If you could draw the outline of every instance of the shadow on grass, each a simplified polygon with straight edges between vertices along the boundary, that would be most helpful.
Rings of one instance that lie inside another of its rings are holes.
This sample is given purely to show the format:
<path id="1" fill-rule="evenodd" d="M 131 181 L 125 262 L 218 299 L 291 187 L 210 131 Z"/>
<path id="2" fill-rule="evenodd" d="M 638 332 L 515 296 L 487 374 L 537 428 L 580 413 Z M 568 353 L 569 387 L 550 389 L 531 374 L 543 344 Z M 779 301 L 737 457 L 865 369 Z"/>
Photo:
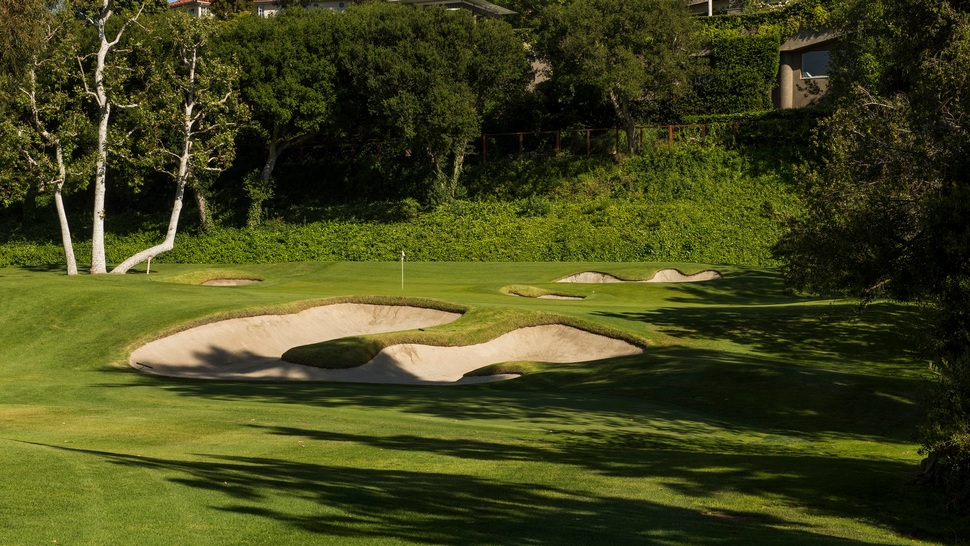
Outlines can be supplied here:
<path id="1" fill-rule="evenodd" d="M 785 303 L 792 303 L 794 298 L 790 290 L 786 288 L 784 278 L 775 271 L 748 269 L 727 273 L 721 280 L 693 283 L 676 283 L 663 285 L 673 295 L 666 300 L 678 303 L 702 303 L 714 305 L 761 305 Z M 796 301 L 812 301 L 807 298 Z"/>
<path id="2" fill-rule="evenodd" d="M 54 448 L 99 458 L 115 465 L 155 471 L 172 483 L 211 492 L 216 500 L 211 509 L 244 516 L 270 519 L 298 530 L 321 535 L 362 539 L 395 539 L 430 544 L 633 544 L 871 544 L 880 543 L 834 537 L 824 528 L 791 521 L 760 511 L 730 511 L 700 505 L 695 509 L 665 505 L 641 499 L 595 494 L 576 488 L 529 483 L 516 483 L 476 476 L 428 471 L 357 468 L 266 457 L 199 455 L 192 460 L 176 460 L 58 447 Z M 773 462 L 760 458 L 720 457 L 673 451 L 656 455 L 642 465 L 642 475 L 669 475 L 669 487 L 688 495 L 708 496 L 709 466 L 720 468 L 724 490 L 758 492 L 764 484 L 781 482 L 785 495 L 766 502 L 795 502 L 813 508 L 881 521 L 883 514 L 845 499 L 827 497 L 826 481 L 814 479 L 819 470 L 833 465 L 830 459 L 801 458 L 784 476 L 761 475 L 766 464 L 771 471 Z M 875 480 L 899 473 L 894 463 L 838 461 L 826 473 L 833 477 L 864 470 Z M 427 451 L 455 451 L 445 445 L 426 444 L 424 439 L 394 439 L 400 449 L 419 455 Z M 321 441 L 371 442 L 367 437 L 323 437 Z M 277 433 L 310 436 L 319 432 L 286 430 Z M 556 457 L 559 453 L 539 452 L 531 455 Z"/>
<path id="3" fill-rule="evenodd" d="M 591 363 L 539 365 L 545 371 L 510 381 L 483 385 L 438 387 L 315 382 L 199 380 L 141 375 L 132 382 L 100 385 L 119 388 L 156 387 L 182 396 L 232 401 L 298 404 L 315 407 L 391 408 L 397 411 L 461 420 L 508 420 L 554 424 L 568 422 L 575 426 L 600 426 L 636 420 L 646 415 L 680 421 L 686 417 L 703 425 L 739 432 L 757 431 L 823 439 L 843 438 L 912 441 L 914 431 L 923 414 L 919 404 L 928 383 L 922 379 L 855 373 L 856 367 L 844 371 L 792 365 L 763 357 L 684 347 L 650 348 L 646 354 Z M 197 357 L 213 366 L 239 359 L 241 355 L 217 351 Z"/>
<path id="4" fill-rule="evenodd" d="M 63 263 L 56 263 L 54 264 L 26 266 L 15 266 L 14 269 L 22 271 L 26 273 L 61 273 L 66 275 L 66 265 Z M 79 271 L 84 271 L 85 264 L 78 264 Z"/>
<path id="5" fill-rule="evenodd" d="M 889 304 L 874 304 L 863 312 L 852 304 L 832 304 L 828 305 L 670 307 L 638 312 L 614 313 L 601 311 L 597 315 L 653 325 L 666 334 L 695 341 L 727 341 L 762 354 L 790 361 L 810 363 L 814 366 L 822 365 L 831 369 L 876 375 L 913 375 L 914 363 L 919 361 L 920 325 L 924 323 L 924 316 L 918 308 Z"/>
<path id="6" fill-rule="evenodd" d="M 781 434 L 794 434 L 804 438 L 892 440 L 910 442 L 924 413 L 920 405 L 929 383 L 920 379 L 884 377 L 787 365 L 768 359 L 720 352 L 679 347 L 654 349 L 642 357 L 615 360 L 603 365 L 599 374 L 589 374 L 570 388 L 669 404 L 703 416 L 719 427 L 740 432 L 753 430 Z"/>

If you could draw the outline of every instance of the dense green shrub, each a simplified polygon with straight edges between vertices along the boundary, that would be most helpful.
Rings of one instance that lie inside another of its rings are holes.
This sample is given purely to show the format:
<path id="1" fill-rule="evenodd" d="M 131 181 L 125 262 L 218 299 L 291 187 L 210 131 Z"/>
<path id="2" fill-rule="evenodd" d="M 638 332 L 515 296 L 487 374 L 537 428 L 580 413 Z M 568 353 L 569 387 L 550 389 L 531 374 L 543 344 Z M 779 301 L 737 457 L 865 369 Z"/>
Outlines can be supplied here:
<path id="1" fill-rule="evenodd" d="M 780 233 L 780 217 L 797 210 L 783 177 L 776 171 L 761 171 L 740 152 L 715 147 L 690 145 L 659 148 L 623 162 L 570 163 L 528 168 L 544 174 L 531 195 L 521 199 L 498 200 L 483 189 L 479 201 L 460 200 L 422 212 L 414 200 L 365 206 L 328 207 L 311 221 L 306 210 L 300 209 L 295 223 L 276 219 L 254 229 L 224 227 L 201 233 L 185 231 L 177 237 L 174 250 L 157 258 L 158 263 L 257 263 L 303 261 L 394 261 L 406 249 L 409 259 L 424 261 L 674 261 L 764 265 L 773 263 L 769 251 Z M 24 238 L 0 244 L 0 266 L 57 264 L 64 260 L 55 239 Z M 162 228 L 114 230 L 107 238 L 108 260 L 114 263 L 161 240 Z M 88 242 L 77 242 L 79 261 L 85 262 Z M 527 170 L 517 163 L 509 168 Z M 495 165 L 492 172 L 506 172 Z M 560 168 L 563 176 L 550 174 Z"/>
<path id="2" fill-rule="evenodd" d="M 762 110 L 771 108 L 770 94 L 775 83 L 779 67 L 780 36 L 777 27 L 766 26 L 753 33 L 749 32 L 740 33 L 731 31 L 723 32 L 710 41 L 710 73 L 699 78 L 695 84 L 692 111 L 723 114 Z"/>

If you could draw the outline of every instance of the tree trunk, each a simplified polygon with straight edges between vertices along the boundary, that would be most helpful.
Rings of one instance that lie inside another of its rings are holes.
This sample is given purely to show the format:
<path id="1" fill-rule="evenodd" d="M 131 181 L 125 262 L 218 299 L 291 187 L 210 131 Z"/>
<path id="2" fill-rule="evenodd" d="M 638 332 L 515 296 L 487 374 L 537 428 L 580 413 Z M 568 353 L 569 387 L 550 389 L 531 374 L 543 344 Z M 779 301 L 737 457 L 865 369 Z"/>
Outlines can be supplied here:
<path id="1" fill-rule="evenodd" d="M 627 136 L 628 152 L 631 156 L 636 154 L 639 149 L 639 145 L 635 119 L 630 112 L 629 106 L 625 100 L 617 93 L 615 89 L 611 89 L 609 93 L 610 99 L 617 117 L 622 125 Z"/>
<path id="2" fill-rule="evenodd" d="M 272 197 L 273 193 L 272 173 L 279 157 L 288 146 L 288 142 L 280 138 L 280 132 L 278 124 L 274 124 L 273 134 L 271 138 L 267 159 L 258 179 L 248 181 L 247 188 L 251 201 L 247 219 L 247 227 L 254 227 L 262 223 L 263 210 L 262 206 L 265 201 Z"/>
<path id="3" fill-rule="evenodd" d="M 184 200 L 184 193 L 191 174 L 191 163 L 194 134 L 194 120 L 193 113 L 196 104 L 195 91 L 195 72 L 197 53 L 194 49 L 188 61 L 189 72 L 188 77 L 189 84 L 184 96 L 182 126 L 183 149 L 180 155 L 176 181 L 176 191 L 169 223 L 165 238 L 162 243 L 142 251 L 125 260 L 111 271 L 112 274 L 124 274 L 135 265 L 151 259 L 173 248 Z"/>
<path id="4" fill-rule="evenodd" d="M 52 182 L 54 190 L 54 198 L 61 234 L 63 248 L 65 255 L 65 262 L 68 275 L 77 275 L 76 259 L 71 238 L 70 229 L 63 201 L 62 191 L 66 181 L 67 171 L 63 154 L 63 147 L 60 139 L 51 134 L 41 121 L 37 101 L 36 67 L 40 64 L 35 56 L 29 72 L 30 90 L 21 90 L 26 93 L 30 100 L 34 127 L 47 145 L 53 147 L 55 154 L 55 161 L 57 168 L 57 176 Z M 36 186 L 32 184 L 29 188 L 28 197 L 31 198 L 31 193 L 36 196 Z"/>
<path id="5" fill-rule="evenodd" d="M 203 231 L 209 231 L 214 227 L 210 215 L 207 200 L 203 190 L 197 187 L 193 187 L 193 192 L 200 219 L 200 223 Z"/>
<path id="6" fill-rule="evenodd" d="M 113 14 L 114 0 L 101 0 L 101 11 L 88 21 L 96 27 L 99 39 L 99 46 L 96 57 L 93 94 L 99 109 L 98 136 L 95 169 L 93 214 L 92 227 L 92 243 L 91 274 L 107 273 L 104 239 L 105 202 L 107 170 L 108 128 L 112 108 L 106 88 L 105 71 L 108 54 L 119 42 L 129 26 L 137 21 L 147 4 L 147 0 L 142 1 L 136 13 L 128 18 L 117 31 L 113 39 L 109 41 L 107 34 L 107 24 Z"/>
<path id="7" fill-rule="evenodd" d="M 453 199 L 459 184 L 459 179 L 463 169 L 463 165 L 465 156 L 466 145 L 464 142 L 455 148 L 454 153 L 452 174 L 450 184 L 451 186 L 450 191 L 450 195 Z"/>
<path id="8" fill-rule="evenodd" d="M 58 178 L 54 187 L 54 197 L 59 223 L 67 271 L 67 275 L 75 275 L 78 273 L 68 220 L 63 202 L 62 190 L 66 180 L 66 168 L 64 162 L 61 145 L 58 141 L 56 144 L 56 158 L 58 166 Z"/>
<path id="9" fill-rule="evenodd" d="M 107 55 L 111 48 L 111 44 L 108 40 L 106 34 L 106 24 L 112 13 L 105 1 L 105 8 L 101 15 L 95 20 L 99 36 L 100 42 L 94 75 L 95 97 L 99 107 L 99 116 L 95 170 L 92 237 L 92 255 L 90 273 L 95 274 L 107 273 L 104 239 L 104 231 L 108 128 L 111 111 L 111 106 L 108 100 L 104 77 L 104 73 Z"/>
<path id="10" fill-rule="evenodd" d="M 180 214 L 182 208 L 185 185 L 184 179 L 178 184 L 169 223 L 165 238 L 162 243 L 144 250 L 130 257 L 114 268 L 111 272 L 113 274 L 124 274 L 134 266 L 157 256 L 174 248 L 174 242 L 177 231 Z"/>

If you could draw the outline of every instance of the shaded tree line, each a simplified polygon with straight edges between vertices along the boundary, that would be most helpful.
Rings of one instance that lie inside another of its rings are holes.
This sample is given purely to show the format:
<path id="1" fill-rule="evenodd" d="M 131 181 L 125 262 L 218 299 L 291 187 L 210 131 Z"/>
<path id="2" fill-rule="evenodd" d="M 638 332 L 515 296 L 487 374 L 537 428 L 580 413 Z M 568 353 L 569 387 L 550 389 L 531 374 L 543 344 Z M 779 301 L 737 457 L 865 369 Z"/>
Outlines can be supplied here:
<path id="1" fill-rule="evenodd" d="M 285 9 L 275 18 L 263 18 L 237 10 L 238 3 L 226 2 L 224 17 L 196 19 L 167 8 L 164 0 L 16 0 L 4 6 L 2 72 L 3 145 L 0 160 L 0 205 L 20 204 L 29 213 L 38 197 L 56 202 L 69 272 L 75 272 L 70 218 L 63 197 L 74 193 L 90 202 L 82 219 L 91 226 L 92 273 L 108 272 L 104 249 L 105 219 L 116 211 L 142 209 L 157 213 L 165 202 L 171 213 L 164 240 L 114 267 L 118 274 L 171 248 L 186 198 L 191 201 L 201 227 L 212 225 L 215 210 L 244 210 L 245 222 L 253 226 L 264 220 L 267 204 L 302 200 L 385 199 L 413 198 L 426 204 L 448 201 L 463 194 L 460 180 L 473 140 L 485 130 L 524 129 L 575 123 L 630 127 L 659 116 L 688 89 L 695 66 L 694 23 L 684 6 L 664 0 L 599 0 L 541 6 L 528 42 L 507 21 L 475 18 L 465 10 L 422 9 L 381 2 L 359 4 L 339 14 L 323 10 Z M 537 84 L 529 53 L 545 62 L 545 81 Z M 635 132 L 628 151 L 636 152 Z"/>
<path id="2" fill-rule="evenodd" d="M 850 2 L 838 23 L 845 36 L 833 64 L 834 111 L 819 129 L 816 140 L 819 160 L 803 172 L 806 215 L 794 221 L 776 248 L 792 286 L 814 292 L 847 294 L 868 301 L 880 298 L 917 302 L 928 308 L 934 318 L 927 326 L 934 391 L 927 403 L 927 419 L 918 434 L 925 460 L 917 481 L 939 487 L 949 508 L 970 514 L 970 177 L 970 3 L 958 0 L 868 0 Z"/>

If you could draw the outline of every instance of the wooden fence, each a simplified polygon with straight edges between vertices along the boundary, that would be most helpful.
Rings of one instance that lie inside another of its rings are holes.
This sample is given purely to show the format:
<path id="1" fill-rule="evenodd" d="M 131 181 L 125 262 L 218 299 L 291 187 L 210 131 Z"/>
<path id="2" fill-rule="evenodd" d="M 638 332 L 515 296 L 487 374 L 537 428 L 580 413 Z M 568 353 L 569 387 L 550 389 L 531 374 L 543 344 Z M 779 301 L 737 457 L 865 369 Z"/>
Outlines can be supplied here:
<path id="1" fill-rule="evenodd" d="M 559 155 L 565 152 L 591 157 L 595 155 L 614 155 L 628 149 L 626 131 L 618 128 L 605 128 L 599 129 L 586 128 L 578 129 L 534 132 L 492 133 L 482 135 L 480 141 L 480 159 L 484 162 L 492 158 L 505 158 L 547 156 Z M 723 124 L 676 124 L 656 126 L 640 126 L 636 128 L 636 137 L 641 146 L 665 142 L 669 146 L 678 141 L 703 141 L 713 134 L 723 134 L 726 129 L 733 134 L 737 132 L 739 126 L 738 122 Z"/>

